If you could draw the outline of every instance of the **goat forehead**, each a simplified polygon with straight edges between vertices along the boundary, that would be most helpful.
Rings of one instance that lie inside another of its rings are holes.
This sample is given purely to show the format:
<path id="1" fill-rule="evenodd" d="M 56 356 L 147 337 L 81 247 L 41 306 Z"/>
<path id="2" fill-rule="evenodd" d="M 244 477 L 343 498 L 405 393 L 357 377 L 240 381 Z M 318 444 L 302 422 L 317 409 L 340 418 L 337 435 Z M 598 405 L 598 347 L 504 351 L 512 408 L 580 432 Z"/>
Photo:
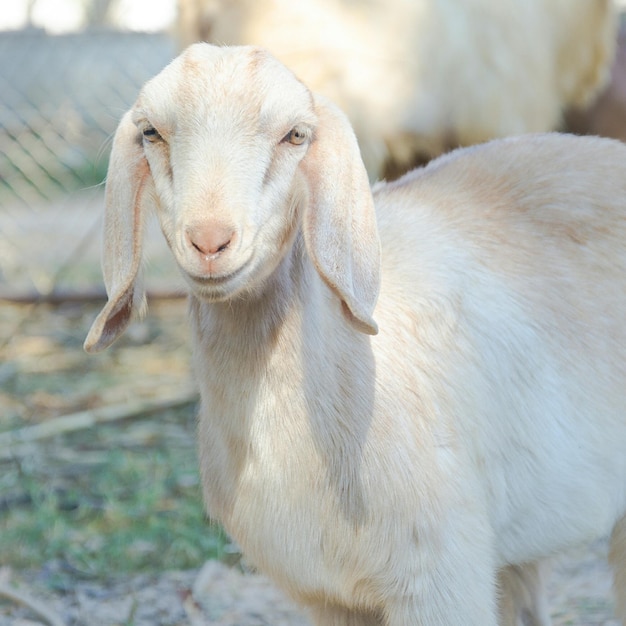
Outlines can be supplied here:
<path id="1" fill-rule="evenodd" d="M 206 44 L 195 44 L 188 49 L 151 81 L 147 83 L 142 93 L 142 103 L 159 115 L 168 118 L 168 125 L 205 125 L 210 123 L 257 127 L 261 123 L 277 120 L 302 118 L 308 122 L 313 114 L 312 96 L 308 90 L 290 71 L 262 49 L 250 47 L 219 47 Z"/>

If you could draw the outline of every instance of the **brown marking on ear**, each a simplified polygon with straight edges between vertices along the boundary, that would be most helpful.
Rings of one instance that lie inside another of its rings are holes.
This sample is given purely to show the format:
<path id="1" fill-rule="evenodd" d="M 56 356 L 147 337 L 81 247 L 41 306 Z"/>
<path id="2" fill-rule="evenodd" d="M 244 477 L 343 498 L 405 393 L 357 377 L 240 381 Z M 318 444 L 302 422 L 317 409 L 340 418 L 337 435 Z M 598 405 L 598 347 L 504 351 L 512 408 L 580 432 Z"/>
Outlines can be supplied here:
<path id="1" fill-rule="evenodd" d="M 95 320 L 85 341 L 84 346 L 85 351 L 89 353 L 96 353 L 105 349 L 111 345 L 123 332 L 127 327 L 132 316 L 132 310 L 133 290 L 125 293 L 113 303 L 109 302 Z"/>

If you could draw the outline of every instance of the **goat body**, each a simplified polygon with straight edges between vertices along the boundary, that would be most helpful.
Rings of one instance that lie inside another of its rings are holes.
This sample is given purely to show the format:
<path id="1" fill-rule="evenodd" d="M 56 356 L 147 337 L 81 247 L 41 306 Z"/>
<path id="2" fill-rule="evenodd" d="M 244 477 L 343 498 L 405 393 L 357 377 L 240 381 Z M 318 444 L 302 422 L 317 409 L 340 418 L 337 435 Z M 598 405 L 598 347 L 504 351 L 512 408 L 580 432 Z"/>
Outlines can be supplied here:
<path id="1" fill-rule="evenodd" d="M 256 48 L 218 48 L 203 43 L 190 48 L 147 85 L 116 133 L 107 186 L 104 269 L 109 299 L 85 343 L 89 351 L 103 349 L 122 333 L 143 298 L 138 281 L 143 213 L 154 204 L 167 241 L 189 284 L 195 373 L 202 398 L 198 431 L 202 482 L 207 509 L 237 540 L 247 557 L 310 610 L 316 623 L 344 625 L 495 626 L 498 622 L 497 573 L 506 567 L 533 563 L 571 545 L 613 533 L 612 548 L 619 616 L 626 619 L 626 325 L 626 147 L 615 141 L 554 134 L 505 139 L 451 153 L 393 183 L 369 187 L 353 133 L 342 112 L 310 91 L 270 55 Z"/>

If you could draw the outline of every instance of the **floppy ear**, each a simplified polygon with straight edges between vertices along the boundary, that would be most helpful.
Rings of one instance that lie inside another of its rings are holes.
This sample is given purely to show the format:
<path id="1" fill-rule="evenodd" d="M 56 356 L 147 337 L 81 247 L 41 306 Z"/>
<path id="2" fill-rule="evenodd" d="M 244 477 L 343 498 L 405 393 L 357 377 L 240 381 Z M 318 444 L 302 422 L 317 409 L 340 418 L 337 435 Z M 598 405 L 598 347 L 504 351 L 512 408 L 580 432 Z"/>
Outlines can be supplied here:
<path id="1" fill-rule="evenodd" d="M 133 311 L 140 312 L 145 308 L 145 295 L 137 280 L 140 266 L 144 216 L 145 186 L 151 182 L 150 170 L 143 151 L 141 136 L 131 119 L 129 111 L 121 120 L 114 138 L 106 182 L 102 265 L 108 301 L 94 322 L 84 343 L 84 349 L 90 353 L 104 350 L 119 337 L 129 324 Z"/>
<path id="2" fill-rule="evenodd" d="M 374 205 L 367 174 L 361 158 L 356 138 L 348 119 L 337 107 L 319 96 L 315 96 L 316 113 L 319 121 L 313 141 L 301 164 L 308 186 L 308 202 L 303 215 L 305 244 L 316 268 L 322 278 L 341 300 L 346 317 L 357 330 L 372 335 L 379 331 L 372 315 L 378 295 L 380 279 L 380 247 Z"/>

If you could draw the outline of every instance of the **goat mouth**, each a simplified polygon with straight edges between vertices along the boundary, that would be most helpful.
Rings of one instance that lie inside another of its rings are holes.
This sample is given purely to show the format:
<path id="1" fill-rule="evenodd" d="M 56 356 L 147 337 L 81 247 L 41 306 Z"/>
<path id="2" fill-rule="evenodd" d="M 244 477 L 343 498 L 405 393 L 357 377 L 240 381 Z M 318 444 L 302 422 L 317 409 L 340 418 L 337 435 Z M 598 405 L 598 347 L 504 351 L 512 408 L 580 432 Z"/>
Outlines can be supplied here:
<path id="1" fill-rule="evenodd" d="M 192 284 L 203 289 L 210 289 L 213 287 L 220 288 L 243 274 L 250 262 L 250 258 L 242 265 L 230 272 L 224 274 L 200 276 L 193 274 L 186 274 L 192 283 Z"/>

